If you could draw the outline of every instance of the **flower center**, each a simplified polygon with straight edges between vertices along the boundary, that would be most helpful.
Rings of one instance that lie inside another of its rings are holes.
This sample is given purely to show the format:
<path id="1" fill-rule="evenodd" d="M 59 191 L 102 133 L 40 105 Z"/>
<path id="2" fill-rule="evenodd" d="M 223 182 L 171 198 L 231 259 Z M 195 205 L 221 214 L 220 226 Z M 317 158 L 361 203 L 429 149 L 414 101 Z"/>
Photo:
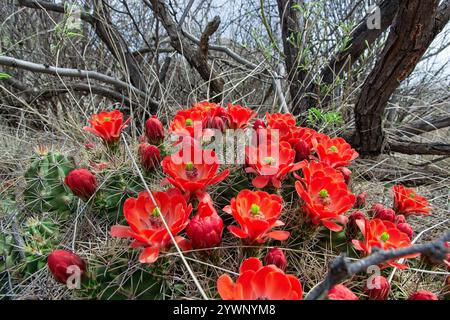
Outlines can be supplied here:
<path id="1" fill-rule="evenodd" d="M 380 240 L 384 242 L 388 241 L 390 236 L 389 235 L 387 232 L 383 232 L 381 235 L 380 239 L 382 239 Z"/>
<path id="2" fill-rule="evenodd" d="M 414 198 L 415 196 L 415 194 L 414 193 L 410 193 L 409 196 L 410 198 Z"/>
<path id="3" fill-rule="evenodd" d="M 332 145 L 329 149 L 330 152 L 336 153 L 338 151 L 337 147 L 333 145 L 333 147 Z"/>
<path id="4" fill-rule="evenodd" d="M 186 170 L 190 171 L 194 169 L 194 166 L 192 162 L 188 162 L 186 165 Z"/>
<path id="5" fill-rule="evenodd" d="M 324 198 L 328 197 L 328 195 L 329 195 L 327 190 L 326 189 L 322 189 L 321 191 L 320 189 L 319 196 L 319 197 Z"/>
<path id="6" fill-rule="evenodd" d="M 189 118 L 185 120 L 186 127 L 187 126 L 192 126 L 193 122 L 192 119 Z"/>
<path id="7" fill-rule="evenodd" d="M 159 208 L 157 208 L 155 207 L 152 212 L 152 216 L 154 217 L 158 217 L 160 216 L 160 212 Z"/>
<path id="8" fill-rule="evenodd" d="M 106 122 L 107 122 L 111 120 L 111 117 L 110 116 L 106 116 L 102 119 Z"/>
<path id="9" fill-rule="evenodd" d="M 257 205 L 256 204 L 252 204 L 251 207 L 251 211 L 252 215 L 256 215 L 260 213 L 260 207 Z"/>
<path id="10" fill-rule="evenodd" d="M 198 175 L 198 171 L 194 166 L 192 162 L 188 162 L 185 167 L 186 175 L 189 179 L 195 179 Z"/>
<path id="11" fill-rule="evenodd" d="M 274 160 L 274 158 L 270 156 L 268 158 L 267 156 L 264 160 L 266 164 L 271 165 L 273 164 Z"/>

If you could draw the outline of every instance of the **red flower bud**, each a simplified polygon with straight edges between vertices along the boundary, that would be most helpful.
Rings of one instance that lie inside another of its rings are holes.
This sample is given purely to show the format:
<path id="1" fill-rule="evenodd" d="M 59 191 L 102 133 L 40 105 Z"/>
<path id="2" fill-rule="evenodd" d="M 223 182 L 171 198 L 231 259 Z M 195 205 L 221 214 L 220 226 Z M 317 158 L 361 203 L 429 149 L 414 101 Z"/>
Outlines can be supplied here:
<path id="1" fill-rule="evenodd" d="M 389 294 L 391 288 L 390 284 L 386 278 L 382 276 L 377 276 L 373 278 L 371 283 L 366 283 L 364 290 L 365 294 L 369 296 L 370 299 L 375 300 L 386 300 Z"/>
<path id="2" fill-rule="evenodd" d="M 69 187 L 73 194 L 82 199 L 86 201 L 95 193 L 97 186 L 97 181 L 95 175 L 86 169 L 74 169 L 67 175 L 64 182 Z"/>
<path id="3" fill-rule="evenodd" d="M 163 140 L 164 138 L 164 129 L 162 124 L 158 118 L 154 115 L 146 121 L 145 126 L 145 133 L 148 140 L 151 144 L 159 145 Z"/>
<path id="4" fill-rule="evenodd" d="M 222 132 L 225 131 L 225 122 L 223 118 L 217 116 L 212 118 L 208 121 L 208 127 L 212 129 L 216 129 L 222 131 Z"/>
<path id="5" fill-rule="evenodd" d="M 266 125 L 264 121 L 260 119 L 256 119 L 256 120 L 253 125 L 253 129 L 256 130 L 263 128 L 266 128 Z"/>
<path id="6" fill-rule="evenodd" d="M 414 232 L 411 226 L 407 223 L 401 223 L 397 224 L 397 229 L 408 235 L 408 236 L 411 241 L 414 233 Z"/>
<path id="7" fill-rule="evenodd" d="M 159 149 L 154 145 L 153 145 L 146 143 L 142 143 L 139 147 L 139 151 L 140 161 L 141 165 L 145 171 L 150 171 L 159 166 L 161 161 L 161 157 Z"/>
<path id="8" fill-rule="evenodd" d="M 284 271 L 286 268 L 287 264 L 287 260 L 283 252 L 280 248 L 271 248 L 268 252 L 265 257 L 265 261 L 266 265 L 268 265 L 272 264 Z"/>
<path id="9" fill-rule="evenodd" d="M 405 223 L 407 222 L 405 216 L 403 215 L 397 215 L 395 218 L 395 223 L 398 224 Z"/>
<path id="10" fill-rule="evenodd" d="M 396 215 L 394 210 L 389 208 L 384 208 L 383 205 L 379 204 L 375 204 L 371 210 L 372 215 L 373 213 L 373 218 L 377 218 L 382 220 L 389 221 L 393 223 L 395 222 Z"/>
<path id="11" fill-rule="evenodd" d="M 365 192 L 361 192 L 363 193 L 358 194 L 356 199 L 355 208 L 361 208 L 365 207 L 366 203 L 367 193 Z"/>
<path id="12" fill-rule="evenodd" d="M 345 286 L 341 284 L 334 286 L 333 288 L 328 291 L 328 299 L 333 300 L 359 300 L 357 296 L 349 289 Z"/>
<path id="13" fill-rule="evenodd" d="M 437 296 L 431 292 L 429 291 L 423 290 L 419 290 L 410 295 L 411 296 L 407 299 L 410 300 L 439 300 Z"/>
<path id="14" fill-rule="evenodd" d="M 384 204 L 378 203 L 377 203 L 373 205 L 369 212 L 372 217 L 375 217 L 379 212 L 384 210 L 385 209 L 383 205 Z"/>
<path id="15" fill-rule="evenodd" d="M 352 172 L 347 168 L 345 167 L 341 167 L 337 169 L 343 174 L 345 183 L 348 185 L 349 185 L 350 181 L 350 177 Z"/>
<path id="16" fill-rule="evenodd" d="M 311 153 L 311 146 L 306 142 L 302 140 L 301 140 L 294 144 L 294 149 L 296 153 L 296 158 L 294 159 L 298 162 L 303 161 L 301 160 L 309 159 L 309 157 Z"/>
<path id="17" fill-rule="evenodd" d="M 357 220 L 365 220 L 366 218 L 365 214 L 362 211 L 358 210 L 354 212 L 349 216 L 348 222 L 346 226 L 346 235 L 348 239 L 354 239 L 359 229 L 359 228 L 356 223 Z"/>
<path id="18" fill-rule="evenodd" d="M 217 213 L 211 203 L 207 202 L 200 202 L 198 208 L 197 214 L 191 219 L 186 229 L 186 233 L 191 240 L 193 248 L 197 249 L 212 248 L 217 246 L 222 242 L 223 223 L 222 218 Z"/>
<path id="19" fill-rule="evenodd" d="M 69 277 L 79 271 L 81 276 L 86 270 L 86 265 L 84 261 L 77 255 L 69 251 L 63 250 L 54 250 L 48 257 L 47 263 L 49 269 L 57 281 L 61 283 L 66 284 Z"/>

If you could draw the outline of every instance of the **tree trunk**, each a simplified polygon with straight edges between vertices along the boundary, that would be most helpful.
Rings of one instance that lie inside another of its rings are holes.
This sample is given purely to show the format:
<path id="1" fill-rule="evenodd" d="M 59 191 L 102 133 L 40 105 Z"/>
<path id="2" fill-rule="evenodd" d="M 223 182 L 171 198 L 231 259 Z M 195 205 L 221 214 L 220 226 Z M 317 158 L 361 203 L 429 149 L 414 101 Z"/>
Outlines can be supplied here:
<path id="1" fill-rule="evenodd" d="M 354 143 L 362 155 L 376 155 L 381 153 L 385 142 L 385 136 L 383 130 L 383 122 L 384 112 L 389 99 L 405 78 L 410 75 L 436 35 L 433 31 L 437 0 L 401 0 L 399 4 L 399 10 L 383 50 L 373 69 L 363 84 L 361 94 L 354 108 L 356 128 Z"/>
<path id="2" fill-rule="evenodd" d="M 300 24 L 298 14 L 297 15 L 298 10 L 292 7 L 299 4 L 299 0 L 277 0 L 282 35 L 283 49 L 285 60 L 286 69 L 289 85 L 289 90 L 292 103 L 291 109 L 293 114 L 298 114 L 306 111 L 305 103 L 302 103 L 303 90 L 302 88 L 306 75 L 305 71 L 299 69 L 298 67 L 300 63 L 299 48 L 288 39 L 296 39 L 300 32 Z"/>

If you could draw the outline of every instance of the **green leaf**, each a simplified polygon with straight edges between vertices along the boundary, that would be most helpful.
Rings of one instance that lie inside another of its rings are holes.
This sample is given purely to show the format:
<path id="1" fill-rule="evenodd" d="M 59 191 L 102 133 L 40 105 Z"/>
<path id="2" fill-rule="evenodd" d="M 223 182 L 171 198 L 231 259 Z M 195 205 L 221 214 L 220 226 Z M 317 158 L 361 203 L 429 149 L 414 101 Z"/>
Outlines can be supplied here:
<path id="1" fill-rule="evenodd" d="M 5 79 L 13 78 L 11 77 L 13 76 L 7 73 L 1 72 L 0 72 L 0 80 Z"/>

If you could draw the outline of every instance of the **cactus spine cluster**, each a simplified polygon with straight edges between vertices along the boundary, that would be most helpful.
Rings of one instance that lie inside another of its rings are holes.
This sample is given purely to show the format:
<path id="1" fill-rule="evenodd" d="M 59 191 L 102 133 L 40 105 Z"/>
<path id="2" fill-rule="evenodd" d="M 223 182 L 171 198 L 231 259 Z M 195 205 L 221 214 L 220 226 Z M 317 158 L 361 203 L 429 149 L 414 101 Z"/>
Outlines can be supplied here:
<path id="1" fill-rule="evenodd" d="M 26 187 L 24 191 L 24 198 L 27 209 L 36 212 L 56 212 L 62 215 L 67 215 L 70 211 L 73 195 L 67 188 L 64 183 L 64 179 L 69 172 L 75 168 L 75 164 L 73 158 L 61 154 L 56 152 L 49 152 L 42 150 L 35 155 L 29 168 L 25 173 Z"/>

